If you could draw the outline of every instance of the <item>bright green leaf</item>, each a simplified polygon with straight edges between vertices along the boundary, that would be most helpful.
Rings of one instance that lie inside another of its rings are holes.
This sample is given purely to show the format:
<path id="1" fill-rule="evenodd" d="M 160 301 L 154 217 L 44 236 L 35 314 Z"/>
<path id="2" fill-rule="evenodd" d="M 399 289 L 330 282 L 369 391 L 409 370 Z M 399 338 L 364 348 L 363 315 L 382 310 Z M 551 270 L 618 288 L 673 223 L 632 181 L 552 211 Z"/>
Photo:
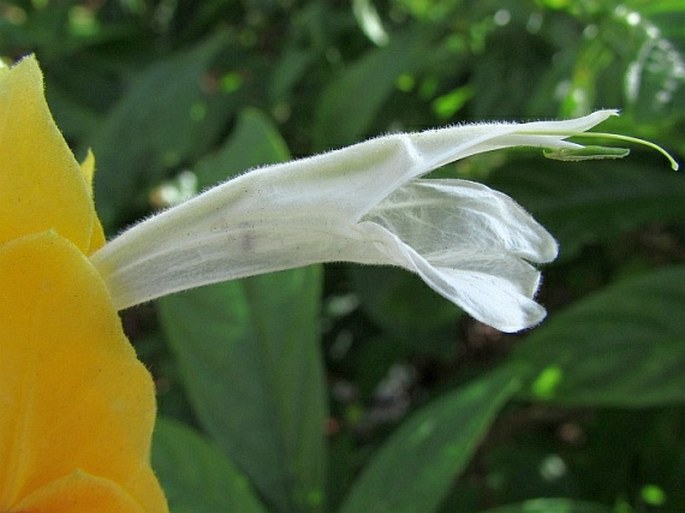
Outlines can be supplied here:
<path id="1" fill-rule="evenodd" d="M 339 513 L 429 513 L 437 508 L 457 477 L 463 470 L 500 409 L 518 388 L 518 381 L 505 371 L 484 376 L 476 382 L 456 390 L 439 398 L 404 422 L 382 447 L 359 477 Z"/>

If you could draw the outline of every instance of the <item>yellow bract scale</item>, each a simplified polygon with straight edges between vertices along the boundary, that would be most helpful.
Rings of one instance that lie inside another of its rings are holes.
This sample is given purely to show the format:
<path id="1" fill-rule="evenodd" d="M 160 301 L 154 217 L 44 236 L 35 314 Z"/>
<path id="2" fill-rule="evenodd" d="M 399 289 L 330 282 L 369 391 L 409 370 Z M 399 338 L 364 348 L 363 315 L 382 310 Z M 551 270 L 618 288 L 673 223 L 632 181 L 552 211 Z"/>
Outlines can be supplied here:
<path id="1" fill-rule="evenodd" d="M 37 511 L 84 513 L 117 511 L 159 513 L 167 511 L 164 497 L 149 464 L 150 441 L 155 415 L 153 382 L 123 333 L 119 318 L 104 283 L 80 249 L 53 230 L 19 238 L 0 246 L 0 269 L 12 269 L 0 274 L 0 450 L 0 512 Z"/>
<path id="2" fill-rule="evenodd" d="M 0 512 L 105 513 L 166 513 L 169 508 L 150 466 L 150 443 L 156 412 L 153 381 L 125 336 L 108 288 L 87 257 L 106 243 L 94 206 L 92 184 L 95 162 L 91 153 L 80 166 L 53 121 L 43 95 L 42 75 L 35 59 L 30 56 L 11 68 L 0 68 L 0 270 L 0 388 Z"/>
<path id="3" fill-rule="evenodd" d="M 95 212 L 88 175 L 92 176 L 92 164 L 85 163 L 83 172 L 53 120 L 44 98 L 42 74 L 34 57 L 27 57 L 11 68 L 0 68 L 0 151 L 2 156 L 0 178 L 0 244 L 20 236 L 52 229 L 71 241 L 85 253 L 90 253 L 104 241 L 91 242 L 101 230 Z"/>
<path id="4" fill-rule="evenodd" d="M 96 477 L 81 471 L 77 471 L 42 488 L 22 501 L 17 505 L 17 511 L 24 512 L 77 513 L 146 513 L 139 504 L 118 485 L 108 480 Z"/>
<path id="5" fill-rule="evenodd" d="M 105 245 L 106 240 L 103 228 L 97 216 L 94 216 L 91 228 L 91 231 L 89 247 L 85 251 L 88 256 Z M 86 158 L 81 164 L 81 171 L 88 184 L 91 197 L 93 196 L 93 180 L 95 169 L 95 158 L 92 152 L 89 150 Z"/>

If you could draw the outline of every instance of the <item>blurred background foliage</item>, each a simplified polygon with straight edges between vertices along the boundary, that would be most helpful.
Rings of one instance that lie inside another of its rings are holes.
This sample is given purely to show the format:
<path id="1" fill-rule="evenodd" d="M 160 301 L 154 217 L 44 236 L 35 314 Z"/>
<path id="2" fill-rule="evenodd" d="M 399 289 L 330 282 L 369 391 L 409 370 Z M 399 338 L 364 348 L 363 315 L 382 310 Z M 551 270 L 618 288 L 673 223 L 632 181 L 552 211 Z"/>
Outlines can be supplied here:
<path id="1" fill-rule="evenodd" d="M 635 149 L 627 160 L 572 164 L 547 161 L 534 150 L 503 151 L 466 160 L 436 173 L 484 181 L 516 198 L 556 235 L 562 247 L 560 260 L 547 267 L 540 300 L 551 312 L 544 324 L 526 333 L 504 335 L 471 320 L 406 272 L 341 264 L 317 266 L 198 289 L 124 312 L 124 326 L 157 379 L 160 411 L 152 458 L 174 513 L 190 512 L 493 513 L 578 513 L 685 512 L 685 183 L 658 154 Z M 96 203 L 110 237 L 134 220 L 248 168 L 345 145 L 376 134 L 484 119 L 523 120 L 581 115 L 600 107 L 619 107 L 623 114 L 602 129 L 648 138 L 683 156 L 685 150 L 685 0 L 96 0 L 0 0 L 0 53 L 10 60 L 35 51 L 45 72 L 49 103 L 68 140 L 80 158 L 90 146 L 98 159 Z"/>

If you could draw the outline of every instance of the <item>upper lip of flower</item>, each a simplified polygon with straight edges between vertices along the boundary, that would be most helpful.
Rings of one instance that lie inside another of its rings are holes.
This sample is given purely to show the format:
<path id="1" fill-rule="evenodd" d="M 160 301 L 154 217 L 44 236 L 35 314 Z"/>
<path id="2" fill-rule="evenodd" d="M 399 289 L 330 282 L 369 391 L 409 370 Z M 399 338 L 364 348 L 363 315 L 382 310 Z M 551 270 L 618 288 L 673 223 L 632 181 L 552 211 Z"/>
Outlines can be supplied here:
<path id="1" fill-rule="evenodd" d="M 177 291 L 214 282 L 320 262 L 343 260 L 356 262 L 399 265 L 419 274 L 430 286 L 480 320 L 504 331 L 516 331 L 541 321 L 545 311 L 532 300 L 539 282 L 539 274 L 527 261 L 540 263 L 552 260 L 558 251 L 554 239 L 511 199 L 484 186 L 461 180 L 418 180 L 420 176 L 450 162 L 485 151 L 520 145 L 573 150 L 583 147 L 565 139 L 570 135 L 584 131 L 617 112 L 607 109 L 574 120 L 512 124 L 485 124 L 457 126 L 411 134 L 393 134 L 313 157 L 253 170 L 130 228 L 90 257 L 107 283 L 119 309 Z M 421 229 L 434 235 L 432 239 L 420 236 Z M 447 224 L 440 212 L 452 220 Z M 412 209 L 404 208 L 409 198 Z"/>

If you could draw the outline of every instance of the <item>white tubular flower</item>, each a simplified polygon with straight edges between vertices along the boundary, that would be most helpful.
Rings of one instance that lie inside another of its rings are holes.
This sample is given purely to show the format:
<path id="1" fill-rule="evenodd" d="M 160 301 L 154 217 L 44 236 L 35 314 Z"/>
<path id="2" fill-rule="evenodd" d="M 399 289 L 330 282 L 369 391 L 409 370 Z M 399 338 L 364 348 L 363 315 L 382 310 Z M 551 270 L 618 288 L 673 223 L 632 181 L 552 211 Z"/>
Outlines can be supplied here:
<path id="1" fill-rule="evenodd" d="M 119 309 L 169 294 L 206 284 L 322 262 L 341 261 L 400 266 L 419 275 L 432 288 L 482 322 L 508 333 L 536 325 L 545 315 L 544 309 L 533 301 L 541 275 L 530 263 L 547 263 L 557 256 L 557 245 L 551 235 L 510 198 L 483 185 L 458 179 L 424 180 L 419 177 L 443 165 L 479 153 L 513 146 L 536 146 L 552 150 L 552 155 L 585 156 L 583 146 L 564 140 L 598 124 L 617 112 L 605 110 L 572 120 L 515 124 L 481 124 L 458 126 L 410 134 L 392 134 L 310 158 L 256 169 L 215 187 L 190 200 L 141 222 L 119 235 L 90 258 L 103 277 Z"/>

